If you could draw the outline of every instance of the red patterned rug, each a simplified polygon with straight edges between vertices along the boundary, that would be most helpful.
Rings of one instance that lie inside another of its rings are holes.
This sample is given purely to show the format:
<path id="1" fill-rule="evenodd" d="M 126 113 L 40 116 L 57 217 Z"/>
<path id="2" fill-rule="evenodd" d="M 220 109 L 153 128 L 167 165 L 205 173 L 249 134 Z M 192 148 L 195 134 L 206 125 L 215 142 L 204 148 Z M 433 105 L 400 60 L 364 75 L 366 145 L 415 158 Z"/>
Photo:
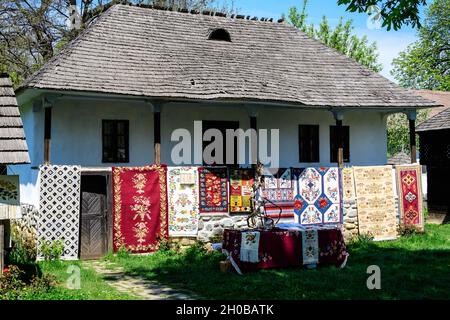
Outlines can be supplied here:
<path id="1" fill-rule="evenodd" d="M 228 181 L 227 168 L 217 167 L 211 167 L 209 168 L 201 167 L 198 169 L 199 175 L 199 209 L 201 213 L 228 213 Z"/>
<path id="2" fill-rule="evenodd" d="M 403 165 L 396 167 L 398 192 L 400 204 L 401 220 L 401 224 L 406 225 L 414 225 L 420 229 L 424 228 L 423 198 L 422 196 L 421 167 L 418 165 Z"/>
<path id="3" fill-rule="evenodd" d="M 113 214 L 114 218 L 113 237 L 114 252 L 116 252 L 122 247 L 134 253 L 139 253 L 152 252 L 158 249 L 160 240 L 168 238 L 167 206 L 166 173 L 167 169 L 164 165 L 154 165 L 142 167 L 112 167 L 113 183 Z"/>

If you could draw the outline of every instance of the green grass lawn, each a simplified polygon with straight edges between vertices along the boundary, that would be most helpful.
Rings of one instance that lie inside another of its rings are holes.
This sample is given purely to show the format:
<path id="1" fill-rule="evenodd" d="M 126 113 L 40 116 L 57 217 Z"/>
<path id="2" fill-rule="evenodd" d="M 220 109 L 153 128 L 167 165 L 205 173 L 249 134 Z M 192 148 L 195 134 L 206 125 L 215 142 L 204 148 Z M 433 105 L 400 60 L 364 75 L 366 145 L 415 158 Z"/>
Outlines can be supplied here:
<path id="1" fill-rule="evenodd" d="M 34 293 L 25 297 L 25 299 L 36 300 L 114 300 L 118 299 L 122 300 L 131 299 L 136 299 L 133 296 L 121 293 L 110 286 L 98 275 L 93 270 L 84 268 L 81 265 L 79 261 L 68 261 L 64 262 L 60 261 L 53 261 L 51 262 L 39 262 L 38 265 L 42 273 L 47 274 L 51 274 L 56 277 L 57 284 L 55 287 L 51 288 L 49 292 Z M 67 272 L 70 265 L 74 265 L 80 267 L 80 289 L 69 289 L 66 284 L 67 281 L 71 274 Z"/>
<path id="2" fill-rule="evenodd" d="M 402 238 L 395 241 L 376 242 L 362 241 L 348 245 L 350 255 L 346 268 L 338 269 L 332 266 L 320 267 L 316 270 L 291 269 L 273 270 L 263 270 L 242 276 L 232 273 L 224 274 L 219 271 L 219 261 L 223 260 L 223 255 L 218 253 L 209 254 L 197 248 L 188 249 L 183 255 L 171 251 L 160 252 L 147 256 L 107 257 L 125 268 L 126 272 L 164 283 L 176 288 L 187 289 L 206 299 L 425 299 L 450 299 L 450 225 L 426 225 L 426 235 L 416 235 Z M 366 284 L 368 276 L 367 267 L 371 265 L 378 265 L 381 269 L 381 290 L 368 290 Z M 92 289 L 100 298 L 102 289 Z M 94 279 L 95 275 L 89 275 Z"/>

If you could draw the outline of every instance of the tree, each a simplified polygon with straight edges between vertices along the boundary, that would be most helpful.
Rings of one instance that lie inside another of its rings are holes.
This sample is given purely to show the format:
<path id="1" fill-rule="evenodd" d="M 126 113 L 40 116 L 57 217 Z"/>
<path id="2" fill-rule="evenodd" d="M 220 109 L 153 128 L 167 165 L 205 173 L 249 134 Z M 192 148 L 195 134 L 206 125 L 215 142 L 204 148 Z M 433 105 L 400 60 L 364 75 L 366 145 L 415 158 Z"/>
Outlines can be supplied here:
<path id="1" fill-rule="evenodd" d="M 378 55 L 376 43 L 369 43 L 366 36 L 359 38 L 351 32 L 354 30 L 352 19 L 344 22 L 342 16 L 337 26 L 333 29 L 330 26 L 326 17 L 324 16 L 319 26 L 317 27 L 312 24 L 307 25 L 307 19 L 308 15 L 306 11 L 308 0 L 304 0 L 302 9 L 300 13 L 296 7 L 290 8 L 289 17 L 288 17 L 291 24 L 306 33 L 310 36 L 319 40 L 328 46 L 352 58 L 363 65 L 371 69 L 375 72 L 378 72 L 382 70 L 382 66 L 378 62 Z"/>
<path id="2" fill-rule="evenodd" d="M 347 11 L 374 14 L 379 15 L 383 22 L 381 26 L 386 27 L 388 31 L 392 29 L 396 30 L 400 29 L 403 25 L 412 25 L 412 27 L 420 27 L 421 26 L 419 14 L 419 9 L 420 5 L 426 5 L 427 0 L 338 0 L 338 5 L 347 5 Z"/>
<path id="3" fill-rule="evenodd" d="M 405 51 L 401 52 L 397 58 L 393 60 L 394 69 L 390 72 L 402 86 L 411 88 L 450 91 L 450 0 L 436 0 L 430 6 L 426 12 L 426 17 L 422 26 L 418 32 L 418 41 L 410 45 Z"/>
<path id="4" fill-rule="evenodd" d="M 69 7 L 72 0 L 0 0 L 0 71 L 9 73 L 16 86 L 27 77 L 37 70 L 68 42 L 72 39 L 96 17 L 114 3 L 150 4 L 158 6 L 170 7 L 174 9 L 181 8 L 200 10 L 211 8 L 217 11 L 232 10 L 233 4 L 219 8 L 216 0 L 78 0 L 78 11 L 80 16 L 81 28 L 77 30 L 71 30 L 68 23 L 69 17 Z"/>
<path id="5" fill-rule="evenodd" d="M 394 156 L 400 152 L 405 152 L 406 154 L 410 154 L 409 127 L 409 122 L 407 118 L 406 114 L 400 113 L 390 115 L 387 119 L 387 123 L 388 157 Z M 428 110 L 419 110 L 417 114 L 417 123 L 420 123 L 428 118 Z M 417 138 L 417 145 L 418 147 L 420 142 Z"/>

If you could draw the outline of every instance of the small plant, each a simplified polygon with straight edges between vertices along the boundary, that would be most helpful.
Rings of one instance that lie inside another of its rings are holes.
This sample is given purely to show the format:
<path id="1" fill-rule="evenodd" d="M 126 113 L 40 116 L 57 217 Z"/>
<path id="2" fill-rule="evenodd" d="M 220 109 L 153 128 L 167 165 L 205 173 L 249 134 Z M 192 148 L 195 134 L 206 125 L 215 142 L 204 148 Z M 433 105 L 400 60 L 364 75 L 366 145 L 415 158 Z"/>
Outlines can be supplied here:
<path id="1" fill-rule="evenodd" d="M 171 244 L 169 240 L 164 238 L 160 240 L 159 245 L 158 251 L 163 252 L 167 252 L 171 250 Z"/>
<path id="2" fill-rule="evenodd" d="M 210 239 L 209 239 L 211 243 L 222 243 L 223 241 L 223 235 L 217 235 L 210 237 Z"/>
<path id="3" fill-rule="evenodd" d="M 116 254 L 118 258 L 128 258 L 130 256 L 130 252 L 124 247 L 126 246 L 121 246 L 117 252 Z"/>
<path id="4" fill-rule="evenodd" d="M 411 225 L 400 225 L 397 230 L 399 235 L 402 236 L 408 237 L 409 236 L 421 234 L 424 234 L 424 231 L 420 230 L 417 226 Z"/>
<path id="5" fill-rule="evenodd" d="M 57 240 L 53 241 L 44 241 L 40 247 L 40 251 L 43 256 L 45 261 L 59 261 L 61 257 L 64 252 L 64 240 Z"/>
<path id="6" fill-rule="evenodd" d="M 374 237 L 369 233 L 365 234 L 360 234 L 351 238 L 348 243 L 350 246 L 365 247 L 369 246 L 372 241 L 373 241 Z"/>

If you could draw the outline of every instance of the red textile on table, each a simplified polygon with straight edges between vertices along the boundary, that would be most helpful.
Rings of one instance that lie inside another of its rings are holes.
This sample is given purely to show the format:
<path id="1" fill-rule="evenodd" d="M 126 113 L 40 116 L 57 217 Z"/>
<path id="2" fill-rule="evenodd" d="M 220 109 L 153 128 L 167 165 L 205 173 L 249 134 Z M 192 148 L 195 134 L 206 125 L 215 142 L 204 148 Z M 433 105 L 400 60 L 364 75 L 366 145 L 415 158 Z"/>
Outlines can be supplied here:
<path id="1" fill-rule="evenodd" d="M 259 255 L 260 261 L 259 263 L 240 262 L 241 231 L 237 230 L 225 229 L 224 236 L 223 247 L 231 256 L 243 273 L 260 269 L 298 267 L 303 266 L 302 244 L 301 231 L 275 229 L 268 231 L 260 231 Z M 339 267 L 346 260 L 347 253 L 342 233 L 339 229 L 318 229 L 319 249 L 319 265 L 333 264 Z"/>
<path id="2" fill-rule="evenodd" d="M 114 221 L 113 236 L 114 253 L 123 247 L 132 252 L 137 253 L 152 252 L 158 249 L 160 240 L 168 237 L 167 207 L 166 172 L 167 168 L 163 165 L 154 165 L 142 167 L 112 167 L 113 183 L 113 217 Z"/>

